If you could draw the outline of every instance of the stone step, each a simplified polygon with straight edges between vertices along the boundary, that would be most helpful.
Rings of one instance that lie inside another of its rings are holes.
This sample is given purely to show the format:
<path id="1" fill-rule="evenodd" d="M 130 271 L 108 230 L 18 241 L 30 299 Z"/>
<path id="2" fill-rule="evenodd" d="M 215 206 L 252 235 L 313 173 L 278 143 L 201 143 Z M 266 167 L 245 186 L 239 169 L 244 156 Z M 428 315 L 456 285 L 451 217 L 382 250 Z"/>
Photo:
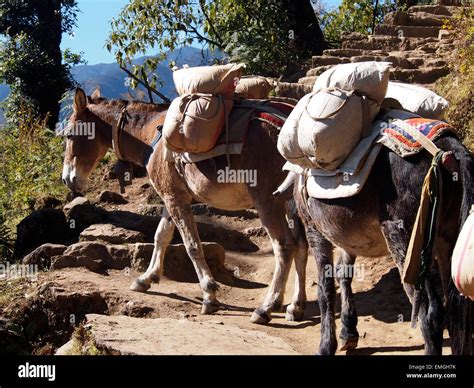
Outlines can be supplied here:
<path id="1" fill-rule="evenodd" d="M 354 56 L 364 55 L 364 50 L 360 49 L 353 48 L 349 49 L 341 48 L 343 49 L 328 49 L 323 51 L 323 55 L 329 56 L 340 57 L 350 58 Z"/>
<path id="2" fill-rule="evenodd" d="M 451 54 L 455 52 L 456 51 L 456 47 L 454 44 L 448 43 L 440 43 L 440 44 L 436 46 L 436 54 L 440 56 L 443 56 L 447 54 Z"/>
<path id="3" fill-rule="evenodd" d="M 390 79 L 402 82 L 421 84 L 432 84 L 440 78 L 445 76 L 449 73 L 449 69 L 446 67 L 440 67 L 442 68 L 420 69 L 396 69 L 390 72 Z"/>
<path id="4" fill-rule="evenodd" d="M 324 56 L 313 56 L 312 59 L 312 68 L 314 68 L 322 66 L 333 65 L 350 62 L 350 60 L 349 59 L 344 57 L 334 56 L 322 55 Z"/>
<path id="5" fill-rule="evenodd" d="M 397 36 L 381 35 L 361 36 L 358 34 L 347 39 L 343 39 L 342 48 L 345 50 L 350 50 L 355 48 L 366 53 L 367 50 L 383 50 L 387 51 L 404 50 L 413 50 L 422 45 L 431 45 L 439 43 L 438 39 L 433 37 L 427 38 L 422 38 L 410 37 L 400 38 Z"/>
<path id="6" fill-rule="evenodd" d="M 421 12 L 434 15 L 448 16 L 452 16 L 455 12 L 461 8 L 468 8 L 466 7 L 451 6 L 435 5 L 418 5 L 416 6 L 412 6 L 408 8 L 408 13 L 414 13 Z"/>
<path id="7" fill-rule="evenodd" d="M 393 36 L 401 38 L 409 37 L 426 38 L 432 37 L 433 38 L 438 38 L 441 28 L 439 27 L 410 26 L 396 25 L 378 24 L 375 29 L 375 33 L 378 35 L 384 35 Z"/>
<path id="8" fill-rule="evenodd" d="M 387 14 L 384 19 L 384 24 L 389 25 L 415 26 L 419 26 L 442 27 L 446 23 L 447 19 L 452 18 L 449 16 L 439 16 L 431 14 L 424 12 L 415 12 L 411 13 L 402 11 L 396 11 Z"/>
<path id="9" fill-rule="evenodd" d="M 425 53 L 436 53 L 437 49 L 437 47 L 436 45 L 428 44 L 427 45 L 423 45 L 418 47 L 418 51 L 419 50 Z"/>

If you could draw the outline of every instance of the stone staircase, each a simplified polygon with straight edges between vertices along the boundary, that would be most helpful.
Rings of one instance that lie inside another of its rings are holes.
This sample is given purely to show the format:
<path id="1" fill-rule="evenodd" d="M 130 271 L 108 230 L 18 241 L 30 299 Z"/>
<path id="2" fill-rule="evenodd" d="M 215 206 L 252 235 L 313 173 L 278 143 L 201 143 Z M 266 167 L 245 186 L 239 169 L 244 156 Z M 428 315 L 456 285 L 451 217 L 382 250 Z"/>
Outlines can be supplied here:
<path id="1" fill-rule="evenodd" d="M 386 16 L 383 24 L 376 26 L 374 35 L 366 35 L 358 33 L 350 33 L 343 36 L 342 48 L 325 50 L 322 56 L 313 56 L 311 65 L 305 76 L 299 79 L 297 83 L 280 83 L 276 91 L 278 96 L 298 99 L 310 92 L 318 76 L 325 71 L 335 65 L 345 63 L 368 61 L 384 61 L 392 63 L 390 78 L 397 81 L 422 85 L 431 89 L 432 84 L 449 73 L 449 69 L 446 55 L 454 51 L 455 46 L 448 30 L 442 28 L 459 7 L 438 5 L 411 6 L 407 11 L 395 11 Z"/>

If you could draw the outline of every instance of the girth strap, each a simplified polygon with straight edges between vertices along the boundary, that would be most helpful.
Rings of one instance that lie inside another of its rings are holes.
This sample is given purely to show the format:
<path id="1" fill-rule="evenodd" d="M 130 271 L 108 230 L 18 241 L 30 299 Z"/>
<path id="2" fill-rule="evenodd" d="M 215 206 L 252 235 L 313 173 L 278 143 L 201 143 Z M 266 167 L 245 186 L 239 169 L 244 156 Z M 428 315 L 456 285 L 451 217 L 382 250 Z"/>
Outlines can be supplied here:
<path id="1" fill-rule="evenodd" d="M 112 127 L 112 144 L 113 148 L 118 160 L 124 160 L 124 158 L 121 147 L 121 136 L 123 131 L 126 124 L 127 118 L 131 117 L 128 112 L 126 107 L 124 107 L 121 112 L 119 119 L 116 126 Z"/>

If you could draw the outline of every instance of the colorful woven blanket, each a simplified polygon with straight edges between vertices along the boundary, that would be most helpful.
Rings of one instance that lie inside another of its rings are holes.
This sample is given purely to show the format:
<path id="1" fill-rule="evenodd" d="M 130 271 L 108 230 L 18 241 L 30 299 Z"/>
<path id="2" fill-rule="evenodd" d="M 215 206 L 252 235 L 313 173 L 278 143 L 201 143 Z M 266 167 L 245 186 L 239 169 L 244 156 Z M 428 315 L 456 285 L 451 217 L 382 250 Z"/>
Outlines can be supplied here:
<path id="1" fill-rule="evenodd" d="M 424 135 L 431 140 L 434 141 L 446 132 L 455 132 L 453 128 L 448 124 L 442 121 L 435 120 L 418 117 L 414 117 L 401 120 L 403 119 L 392 119 L 387 121 L 388 126 L 381 132 L 382 138 L 378 141 L 402 157 L 413 155 L 419 152 L 423 149 L 420 143 L 419 143 L 403 129 L 401 127 L 400 122 L 410 126 Z"/>

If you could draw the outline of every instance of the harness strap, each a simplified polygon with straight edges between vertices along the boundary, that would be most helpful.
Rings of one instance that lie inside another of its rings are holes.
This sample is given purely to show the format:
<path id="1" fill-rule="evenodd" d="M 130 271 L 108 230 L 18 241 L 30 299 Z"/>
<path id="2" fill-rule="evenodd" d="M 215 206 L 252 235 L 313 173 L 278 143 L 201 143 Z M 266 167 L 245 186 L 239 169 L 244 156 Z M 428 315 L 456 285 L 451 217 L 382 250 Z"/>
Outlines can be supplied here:
<path id="1" fill-rule="evenodd" d="M 112 144 L 113 148 L 118 160 L 125 160 L 121 149 L 121 136 L 123 131 L 126 124 L 126 120 L 131 117 L 128 112 L 126 106 L 122 110 L 118 121 L 116 126 L 112 127 Z"/>

